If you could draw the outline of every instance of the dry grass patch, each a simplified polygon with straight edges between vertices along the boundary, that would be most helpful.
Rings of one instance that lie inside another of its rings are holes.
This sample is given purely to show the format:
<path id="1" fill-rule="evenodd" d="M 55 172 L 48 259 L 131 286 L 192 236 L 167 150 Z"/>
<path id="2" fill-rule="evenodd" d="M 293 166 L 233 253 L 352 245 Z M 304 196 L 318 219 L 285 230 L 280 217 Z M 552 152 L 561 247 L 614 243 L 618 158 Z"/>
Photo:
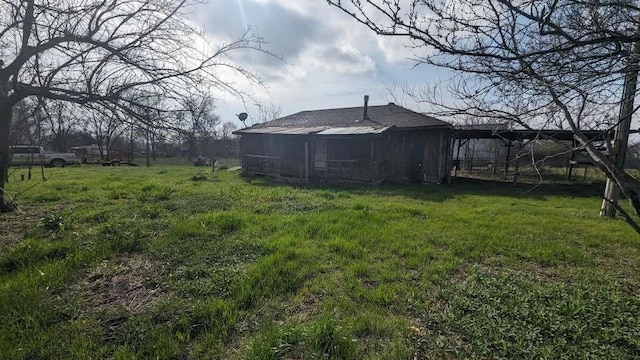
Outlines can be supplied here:
<path id="1" fill-rule="evenodd" d="M 8 213 L 0 213 L 0 235 L 0 252 L 4 252 L 13 245 L 23 240 L 28 230 L 37 227 L 42 216 L 42 210 L 34 206 L 20 206 L 16 211 Z"/>
<path id="2" fill-rule="evenodd" d="M 113 260 L 104 260 L 95 268 L 90 270 L 85 279 L 76 285 L 76 290 L 80 290 L 87 302 L 88 307 L 94 310 L 106 310 L 123 309 L 129 313 L 134 314 L 141 313 L 160 301 L 167 292 L 161 281 L 164 272 L 161 264 L 147 259 L 139 255 L 121 258 Z"/>

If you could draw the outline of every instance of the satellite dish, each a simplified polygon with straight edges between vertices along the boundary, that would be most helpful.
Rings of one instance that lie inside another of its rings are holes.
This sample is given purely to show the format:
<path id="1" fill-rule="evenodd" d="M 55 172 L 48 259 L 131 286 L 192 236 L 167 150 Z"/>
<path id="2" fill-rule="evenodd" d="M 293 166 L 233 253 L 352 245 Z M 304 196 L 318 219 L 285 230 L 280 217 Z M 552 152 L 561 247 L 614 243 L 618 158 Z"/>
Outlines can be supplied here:
<path id="1" fill-rule="evenodd" d="M 243 112 L 244 113 L 237 114 L 237 116 L 241 122 L 242 120 L 243 124 L 247 119 L 248 118 L 248 114 Z"/>

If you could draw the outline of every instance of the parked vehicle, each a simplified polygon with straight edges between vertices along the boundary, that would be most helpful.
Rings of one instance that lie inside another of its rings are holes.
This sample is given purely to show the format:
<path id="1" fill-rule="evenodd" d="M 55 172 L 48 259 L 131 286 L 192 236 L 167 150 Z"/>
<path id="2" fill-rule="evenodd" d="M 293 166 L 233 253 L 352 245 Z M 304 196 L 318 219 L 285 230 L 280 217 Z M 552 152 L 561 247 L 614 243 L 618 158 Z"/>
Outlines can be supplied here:
<path id="1" fill-rule="evenodd" d="M 196 166 L 209 166 L 211 165 L 211 161 L 210 160 L 205 158 L 201 155 L 199 155 L 196 159 L 192 161 L 195 167 Z"/>
<path id="2" fill-rule="evenodd" d="M 82 146 L 70 148 L 80 160 L 82 164 L 101 164 L 104 166 L 119 166 L 124 163 L 121 151 L 101 149 L 97 145 L 93 145 Z"/>
<path id="3" fill-rule="evenodd" d="M 32 165 L 41 165 L 57 167 L 63 167 L 67 165 L 79 163 L 75 153 L 60 153 L 46 152 L 41 146 L 21 145 L 10 146 L 11 154 L 11 166 Z"/>

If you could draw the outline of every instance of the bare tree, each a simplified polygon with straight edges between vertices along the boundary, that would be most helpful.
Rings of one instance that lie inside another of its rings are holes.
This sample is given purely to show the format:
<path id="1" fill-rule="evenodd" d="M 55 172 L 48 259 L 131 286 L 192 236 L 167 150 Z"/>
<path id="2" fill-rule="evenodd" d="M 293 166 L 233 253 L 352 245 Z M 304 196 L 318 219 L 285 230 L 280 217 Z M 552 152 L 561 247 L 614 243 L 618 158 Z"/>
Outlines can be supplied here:
<path id="1" fill-rule="evenodd" d="M 13 145 L 18 144 L 30 144 L 34 139 L 38 140 L 41 137 L 42 133 L 37 133 L 40 128 L 39 124 L 36 124 L 34 114 L 36 106 L 34 103 L 24 100 L 15 105 L 12 122 L 14 124 L 11 129 L 10 137 Z"/>
<path id="2" fill-rule="evenodd" d="M 409 103 L 414 99 L 411 95 L 411 86 L 403 84 L 399 84 L 397 80 L 393 81 L 385 84 L 385 88 L 386 92 L 384 98 L 387 102 L 392 103 L 404 107 L 408 107 L 411 105 Z M 418 106 L 421 104 L 414 104 Z"/>
<path id="3" fill-rule="evenodd" d="M 222 124 L 221 129 L 221 139 L 224 140 L 231 140 L 234 136 L 232 133 L 238 128 L 237 125 L 232 122 L 227 121 Z"/>
<path id="4" fill-rule="evenodd" d="M 46 131 L 48 131 L 51 139 L 50 144 L 56 151 L 61 152 L 67 151 L 68 147 L 67 141 L 69 136 L 74 130 L 78 119 L 74 115 L 74 108 L 68 103 L 43 100 L 40 107 L 39 117 L 47 127 Z"/>
<path id="5" fill-rule="evenodd" d="M 273 120 L 279 117 L 282 113 L 282 107 L 271 103 L 268 105 L 258 105 L 258 123 L 262 123 Z"/>
<path id="6" fill-rule="evenodd" d="M 193 158 L 203 153 L 211 141 L 217 138 L 216 128 L 220 122 L 220 118 L 215 112 L 215 105 L 214 100 L 210 95 L 194 94 L 187 98 L 182 102 L 182 110 L 179 117 L 180 130 L 185 140 L 189 157 Z"/>
<path id="7" fill-rule="evenodd" d="M 261 40 L 246 34 L 236 41 L 212 49 L 205 35 L 185 19 L 191 0 L 93 0 L 75 1 L 53 0 L 47 1 L 25 0 L 21 1 L 1 0 L 0 5 L 0 209 L 5 212 L 13 207 L 4 202 L 4 186 L 7 176 L 10 157 L 9 144 L 15 106 L 24 99 L 31 97 L 84 104 L 130 114 L 132 121 L 145 122 L 143 114 L 131 111 L 145 107 L 135 103 L 140 94 L 160 94 L 167 99 L 179 99 L 187 89 L 201 86 L 242 96 L 242 92 L 220 75 L 220 68 L 256 81 L 251 73 L 234 64 L 227 55 L 236 50 L 248 48 L 261 51 Z"/>
<path id="8" fill-rule="evenodd" d="M 127 124 L 122 120 L 117 112 L 105 111 L 92 111 L 87 115 L 90 117 L 91 131 L 98 147 L 100 154 L 100 160 L 105 161 L 110 161 L 113 148 L 124 134 Z"/>
<path id="9" fill-rule="evenodd" d="M 616 142 L 609 153 L 599 150 L 582 131 L 602 123 L 605 116 L 620 107 L 621 111 L 615 126 L 630 124 L 636 90 L 639 31 L 637 2 L 629 0 L 587 1 L 577 0 L 548 0 L 526 1 L 502 0 L 442 0 L 420 1 L 328 0 L 329 4 L 338 8 L 380 35 L 408 38 L 416 50 L 416 62 L 448 69 L 453 74 L 447 88 L 458 100 L 453 104 L 443 104 L 434 88 L 420 92 L 421 100 L 437 106 L 437 113 L 451 115 L 469 115 L 508 121 L 529 129 L 550 127 L 558 123 L 573 131 L 576 149 L 585 149 L 592 160 L 631 203 L 637 214 L 640 210 L 640 184 L 618 164 L 626 149 L 624 136 Z M 616 198 L 605 198 L 606 203 L 621 211 Z M 622 213 L 635 230 L 640 231 L 627 214 Z"/>

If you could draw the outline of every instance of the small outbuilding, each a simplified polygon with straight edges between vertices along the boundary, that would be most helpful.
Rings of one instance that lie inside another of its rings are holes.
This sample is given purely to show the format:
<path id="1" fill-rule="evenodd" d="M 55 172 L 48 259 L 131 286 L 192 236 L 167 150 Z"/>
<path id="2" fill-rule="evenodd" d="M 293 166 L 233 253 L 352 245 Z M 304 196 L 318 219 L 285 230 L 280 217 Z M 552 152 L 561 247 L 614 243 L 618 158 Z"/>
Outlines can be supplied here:
<path id="1" fill-rule="evenodd" d="M 359 107 L 304 111 L 233 132 L 241 137 L 240 142 L 243 174 L 249 176 L 257 175 L 268 176 L 284 181 L 309 182 L 420 182 L 440 183 L 449 181 L 451 165 L 451 138 L 453 127 L 448 123 L 391 103 L 383 106 L 368 106 L 368 96 L 365 96 L 364 106 Z"/>

